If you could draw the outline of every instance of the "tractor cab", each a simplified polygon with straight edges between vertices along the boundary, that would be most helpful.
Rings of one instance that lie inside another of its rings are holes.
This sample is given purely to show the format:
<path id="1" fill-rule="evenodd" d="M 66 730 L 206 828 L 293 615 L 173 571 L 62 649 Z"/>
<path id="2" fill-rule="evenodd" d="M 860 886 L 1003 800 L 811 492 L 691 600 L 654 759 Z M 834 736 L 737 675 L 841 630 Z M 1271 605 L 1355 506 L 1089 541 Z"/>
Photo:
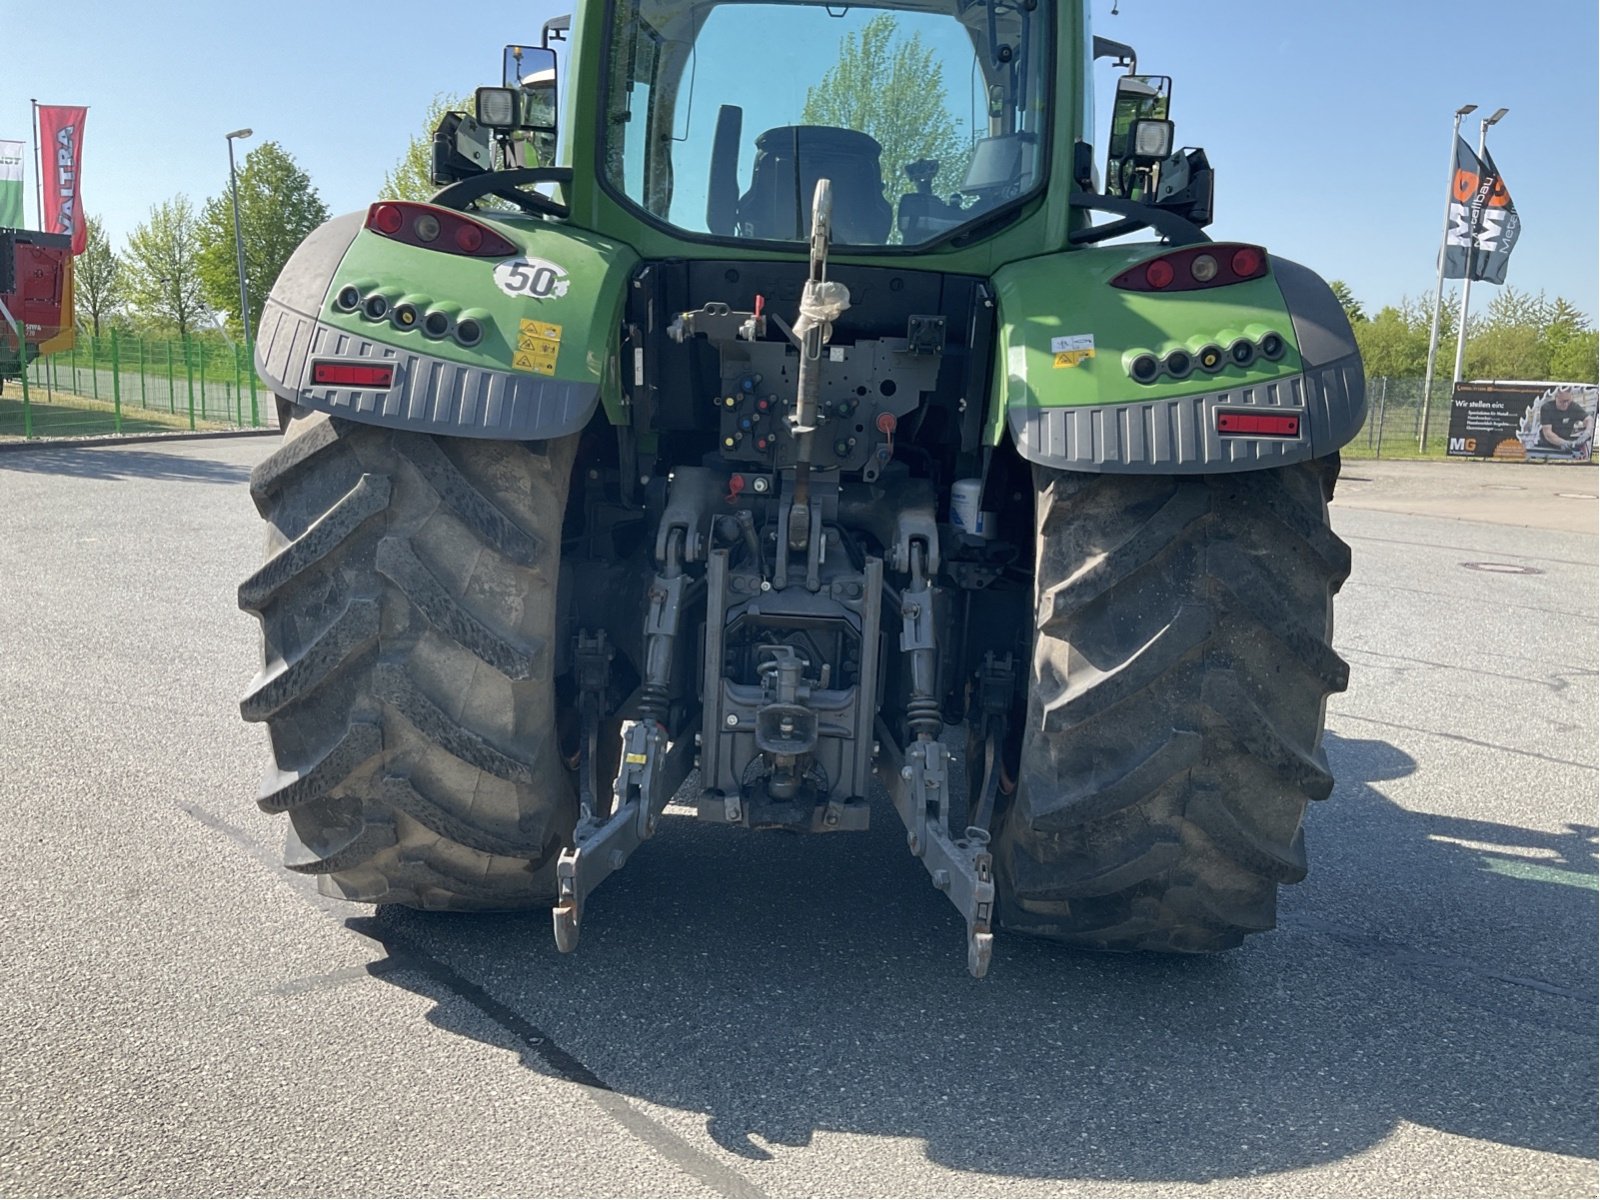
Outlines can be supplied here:
<path id="1" fill-rule="evenodd" d="M 674 0 L 622 0 L 608 32 L 600 123 L 602 186 L 628 209 L 652 224 L 698 239 L 791 243 L 808 239 L 810 201 L 820 178 L 832 183 L 834 240 L 840 246 L 923 247 L 1028 199 L 1043 183 L 1049 118 L 1052 9 L 1049 0 L 979 3 L 948 0 L 866 7 L 766 2 L 695 4 Z"/>

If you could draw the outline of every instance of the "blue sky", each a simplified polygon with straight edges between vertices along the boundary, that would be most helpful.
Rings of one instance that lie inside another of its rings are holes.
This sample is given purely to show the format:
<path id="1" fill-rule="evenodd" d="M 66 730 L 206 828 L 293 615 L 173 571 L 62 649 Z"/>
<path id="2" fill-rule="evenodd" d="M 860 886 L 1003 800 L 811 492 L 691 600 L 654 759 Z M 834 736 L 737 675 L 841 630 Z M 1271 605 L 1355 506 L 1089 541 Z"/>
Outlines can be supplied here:
<path id="1" fill-rule="evenodd" d="M 1593 316 L 1597 308 L 1597 172 L 1596 7 L 1594 0 L 1349 0 L 1340 4 L 1292 0 L 1120 0 L 1121 15 L 1110 17 L 1111 0 L 1092 0 L 1096 31 L 1137 46 L 1142 70 L 1175 76 L 1173 107 L 1180 143 L 1205 146 L 1218 175 L 1216 237 L 1253 240 L 1347 282 L 1369 307 L 1431 290 L 1447 180 L 1450 114 L 1462 103 L 1481 105 L 1463 129 L 1475 143 L 1478 117 L 1504 105 L 1512 110 L 1489 139 L 1525 225 L 1507 280 L 1516 287 L 1566 295 Z M 31 139 L 29 101 L 89 105 L 83 180 L 87 211 L 102 216 L 116 246 L 156 202 L 182 191 L 198 202 L 227 187 L 226 131 L 245 125 L 281 143 L 299 160 L 336 213 L 369 203 L 434 94 L 497 81 L 501 44 L 536 39 L 545 18 L 568 8 L 552 0 L 472 6 L 393 0 L 381 5 L 291 0 L 249 6 L 187 0 L 135 3 L 88 0 L 50 12 L 35 2 L 0 1 L 0 136 Z M 1101 125 L 1108 112 L 1112 71 L 1100 64 Z"/>

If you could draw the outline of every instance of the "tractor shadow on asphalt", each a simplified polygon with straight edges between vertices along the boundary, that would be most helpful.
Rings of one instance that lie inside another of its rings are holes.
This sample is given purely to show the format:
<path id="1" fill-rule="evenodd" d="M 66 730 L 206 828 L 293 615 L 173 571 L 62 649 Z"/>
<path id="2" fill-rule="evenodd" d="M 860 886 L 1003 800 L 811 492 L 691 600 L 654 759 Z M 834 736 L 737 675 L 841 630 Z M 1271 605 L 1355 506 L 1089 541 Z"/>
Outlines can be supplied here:
<path id="1" fill-rule="evenodd" d="M 1193 958 L 1099 955 L 1002 938 L 987 981 L 966 976 L 959 919 L 903 848 L 903 835 L 886 807 L 868 834 L 800 839 L 672 822 L 591 900 L 578 953 L 556 954 L 545 914 L 486 918 L 436 916 L 389 908 L 354 924 L 390 951 L 373 972 L 435 1002 L 428 1019 L 439 1027 L 518 1052 L 530 1069 L 701 1114 L 714 1142 L 747 1162 L 791 1155 L 821 1131 L 920 1139 L 930 1160 L 956 1170 L 1057 1180 L 1209 1181 L 1304 1168 L 1360 1155 L 1410 1123 L 1493 1143 L 1592 1158 L 1596 1153 L 1594 828 L 1573 826 L 1558 834 L 1402 810 L 1380 788 L 1415 771 L 1415 760 L 1392 744 L 1328 736 L 1327 747 L 1340 787 L 1309 819 L 1314 869 L 1308 882 L 1284 892 L 1280 928 L 1227 955 Z"/>
<path id="2" fill-rule="evenodd" d="M 118 446 L 95 446 L 78 448 L 30 446 L 0 451 L 0 473 L 9 472 L 60 475 L 111 481 L 139 479 L 160 482 L 192 482 L 234 485 L 249 482 L 249 467 L 213 459 L 191 457 L 185 454 Z M 182 448 L 188 441 L 173 439 L 174 449 Z"/>

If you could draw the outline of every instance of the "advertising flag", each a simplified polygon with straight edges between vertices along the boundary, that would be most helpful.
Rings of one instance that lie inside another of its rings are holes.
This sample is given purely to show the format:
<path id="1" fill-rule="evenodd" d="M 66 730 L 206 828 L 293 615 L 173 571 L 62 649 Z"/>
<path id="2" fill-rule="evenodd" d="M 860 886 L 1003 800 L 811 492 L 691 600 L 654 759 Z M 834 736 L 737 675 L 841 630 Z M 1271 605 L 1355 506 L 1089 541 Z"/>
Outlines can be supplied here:
<path id="1" fill-rule="evenodd" d="M 1520 218 L 1491 154 L 1485 148 L 1482 162 L 1488 179 L 1493 183 L 1486 188 L 1481 184 L 1479 191 L 1486 197 L 1482 205 L 1482 220 L 1476 227 L 1472 259 L 1472 279 L 1504 285 L 1510 255 L 1520 235 Z"/>
<path id="2" fill-rule="evenodd" d="M 86 232 L 79 188 L 83 130 L 87 107 L 42 106 L 38 107 L 42 167 L 44 212 L 43 231 L 70 235 L 72 255 L 82 254 L 86 244 Z"/>
<path id="3" fill-rule="evenodd" d="M 1445 246 L 1445 277 L 1504 284 L 1509 254 L 1520 233 L 1520 220 L 1491 156 L 1481 160 L 1464 139 L 1457 138 L 1449 211 L 1450 217 Z"/>
<path id="4" fill-rule="evenodd" d="M 20 141 L 0 140 L 0 228 L 20 228 L 23 222 L 23 163 L 24 143 Z"/>

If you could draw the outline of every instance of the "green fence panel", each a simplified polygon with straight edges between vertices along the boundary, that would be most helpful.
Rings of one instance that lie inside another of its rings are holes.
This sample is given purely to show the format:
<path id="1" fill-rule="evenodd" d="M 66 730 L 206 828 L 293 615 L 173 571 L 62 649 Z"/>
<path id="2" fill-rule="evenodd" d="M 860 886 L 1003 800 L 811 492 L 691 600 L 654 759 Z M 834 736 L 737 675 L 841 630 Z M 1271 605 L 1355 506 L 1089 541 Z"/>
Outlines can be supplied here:
<path id="1" fill-rule="evenodd" d="M 120 380 L 120 364 L 118 338 L 117 331 L 113 329 L 110 336 L 111 346 L 113 401 L 114 410 L 113 415 L 114 431 L 119 434 L 122 432 L 122 410 Z"/>

